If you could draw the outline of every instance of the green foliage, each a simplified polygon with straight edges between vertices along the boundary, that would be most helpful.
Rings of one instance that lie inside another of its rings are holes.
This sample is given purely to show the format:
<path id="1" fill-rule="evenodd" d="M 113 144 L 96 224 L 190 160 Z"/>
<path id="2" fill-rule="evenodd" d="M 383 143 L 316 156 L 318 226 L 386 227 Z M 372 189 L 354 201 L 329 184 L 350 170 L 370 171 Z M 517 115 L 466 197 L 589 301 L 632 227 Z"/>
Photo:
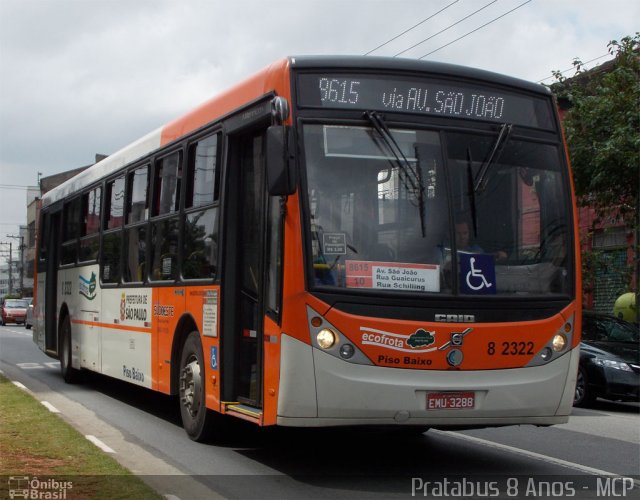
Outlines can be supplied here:
<path id="1" fill-rule="evenodd" d="M 608 51 L 615 59 L 591 70 L 587 70 L 580 59 L 573 60 L 575 74 L 567 78 L 558 71 L 552 72 L 557 81 L 551 87 L 562 107 L 567 109 L 563 122 L 571 163 L 576 193 L 580 204 L 594 208 L 598 219 L 619 217 L 629 230 L 635 231 L 636 241 L 640 230 L 639 212 L 640 168 L 640 33 L 618 40 L 609 41 Z M 601 275 L 603 270 L 611 270 L 610 254 L 594 249 L 582 252 L 584 292 L 590 292 L 597 275 Z M 624 274 L 624 282 L 631 283 L 632 265 L 618 271 Z M 637 263 L 639 249 L 634 245 L 635 259 Z M 638 292 L 637 282 L 630 287 Z"/>
<path id="2" fill-rule="evenodd" d="M 638 227 L 637 212 L 640 171 L 640 59 L 638 51 L 640 47 L 640 34 L 636 32 L 635 36 L 609 42 L 608 50 L 615 60 L 590 71 L 586 70 L 580 59 L 574 59 L 575 75 L 567 79 L 558 71 L 552 72 L 558 81 L 550 87 L 560 100 L 567 100 L 570 107 L 564 119 L 565 132 L 569 149 L 577 195 L 583 204 L 594 207 L 601 216 L 615 206 L 628 227 Z"/>

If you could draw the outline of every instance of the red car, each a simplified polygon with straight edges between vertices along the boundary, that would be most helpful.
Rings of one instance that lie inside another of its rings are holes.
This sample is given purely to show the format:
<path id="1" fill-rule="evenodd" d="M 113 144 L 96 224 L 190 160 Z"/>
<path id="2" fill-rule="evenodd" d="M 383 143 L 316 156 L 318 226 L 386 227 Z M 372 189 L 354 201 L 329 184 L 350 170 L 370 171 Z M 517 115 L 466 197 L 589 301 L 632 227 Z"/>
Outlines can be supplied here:
<path id="1" fill-rule="evenodd" d="M 0 308 L 0 324 L 5 325 L 8 323 L 17 323 L 15 324 L 25 323 L 26 313 L 29 303 L 27 299 L 4 299 Z"/>

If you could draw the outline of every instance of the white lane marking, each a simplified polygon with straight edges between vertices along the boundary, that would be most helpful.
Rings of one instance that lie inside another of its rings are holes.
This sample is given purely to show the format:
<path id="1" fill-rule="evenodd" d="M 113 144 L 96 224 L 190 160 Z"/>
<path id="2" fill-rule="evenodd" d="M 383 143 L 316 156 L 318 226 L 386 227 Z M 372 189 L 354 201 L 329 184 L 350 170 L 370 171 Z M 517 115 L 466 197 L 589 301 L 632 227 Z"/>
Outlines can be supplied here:
<path id="1" fill-rule="evenodd" d="M 16 363 L 16 366 L 23 370 L 42 369 L 48 368 L 51 369 L 55 369 L 55 370 L 59 369 L 59 361 L 55 361 L 51 362 L 46 362 L 42 363 L 32 362 Z"/>
<path id="2" fill-rule="evenodd" d="M 23 363 L 16 363 L 16 366 L 23 370 L 38 369 L 43 369 L 44 367 L 42 364 L 34 362 L 25 362 Z"/>
<path id="3" fill-rule="evenodd" d="M 163 497 L 168 500 L 181 500 L 180 497 L 177 496 L 172 494 L 164 494 Z"/>
<path id="4" fill-rule="evenodd" d="M 21 331 L 15 330 L 12 328 L 5 328 L 4 331 L 8 331 L 15 334 L 25 336 L 31 337 L 32 335 L 31 333 L 27 333 L 23 330 Z"/>
<path id="5" fill-rule="evenodd" d="M 481 445 L 521 455 L 541 461 L 574 469 L 578 471 L 594 475 L 609 476 L 619 477 L 619 474 L 594 468 L 568 461 L 526 450 L 471 436 L 449 431 L 441 431 L 433 429 L 428 432 L 433 432 L 458 439 L 472 442 Z M 640 487 L 640 480 L 634 480 L 634 483 Z"/>
<path id="6" fill-rule="evenodd" d="M 4 375 L 4 373 L 0 368 L 0 375 Z"/>
<path id="7" fill-rule="evenodd" d="M 51 413 L 60 413 L 60 411 L 50 403 L 46 401 L 41 401 L 41 404 L 47 408 Z"/>
<path id="8" fill-rule="evenodd" d="M 16 381 L 12 381 L 13 384 L 21 389 L 25 390 L 26 391 L 28 390 L 26 386 L 20 382 Z"/>
<path id="9" fill-rule="evenodd" d="M 116 453 L 115 450 L 114 450 L 107 445 L 96 437 L 92 435 L 85 435 L 85 438 L 91 442 L 103 451 L 107 453 Z"/>

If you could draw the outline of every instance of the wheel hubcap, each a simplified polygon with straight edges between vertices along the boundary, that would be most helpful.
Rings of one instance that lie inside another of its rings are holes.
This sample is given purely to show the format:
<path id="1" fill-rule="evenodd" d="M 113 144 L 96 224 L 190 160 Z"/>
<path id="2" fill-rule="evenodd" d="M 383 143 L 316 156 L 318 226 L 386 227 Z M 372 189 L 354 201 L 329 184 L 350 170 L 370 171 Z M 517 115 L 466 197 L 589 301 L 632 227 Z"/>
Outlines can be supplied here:
<path id="1" fill-rule="evenodd" d="M 199 410 L 201 403 L 201 390 L 202 384 L 200 366 L 195 356 L 191 356 L 188 360 L 181 373 L 180 380 L 180 391 L 182 404 L 187 410 L 192 417 L 196 416 Z"/>

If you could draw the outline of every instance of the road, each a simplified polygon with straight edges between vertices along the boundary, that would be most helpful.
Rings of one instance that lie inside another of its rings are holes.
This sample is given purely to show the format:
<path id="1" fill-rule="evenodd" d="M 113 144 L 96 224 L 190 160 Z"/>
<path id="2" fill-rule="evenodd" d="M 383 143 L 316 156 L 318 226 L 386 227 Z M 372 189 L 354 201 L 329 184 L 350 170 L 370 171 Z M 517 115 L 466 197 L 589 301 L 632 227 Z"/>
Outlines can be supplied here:
<path id="1" fill-rule="evenodd" d="M 509 498 L 547 498 L 563 496 L 578 498 L 638 498 L 640 466 L 640 405 L 600 402 L 592 409 L 574 409 L 570 423 L 549 428 L 518 426 L 457 432 L 434 430 L 420 434 L 344 429 L 340 430 L 258 429 L 241 423 L 225 443 L 199 444 L 190 441 L 182 429 L 177 401 L 172 398 L 91 373 L 81 385 L 66 385 L 60 376 L 58 362 L 47 357 L 32 343 L 31 332 L 20 326 L 0 326 L 0 369 L 7 378 L 21 383 L 40 400 L 45 400 L 82 433 L 97 437 L 97 443 L 163 494 L 181 498 L 219 497 L 227 498 L 361 498 L 458 497 L 473 493 L 478 497 Z"/>

